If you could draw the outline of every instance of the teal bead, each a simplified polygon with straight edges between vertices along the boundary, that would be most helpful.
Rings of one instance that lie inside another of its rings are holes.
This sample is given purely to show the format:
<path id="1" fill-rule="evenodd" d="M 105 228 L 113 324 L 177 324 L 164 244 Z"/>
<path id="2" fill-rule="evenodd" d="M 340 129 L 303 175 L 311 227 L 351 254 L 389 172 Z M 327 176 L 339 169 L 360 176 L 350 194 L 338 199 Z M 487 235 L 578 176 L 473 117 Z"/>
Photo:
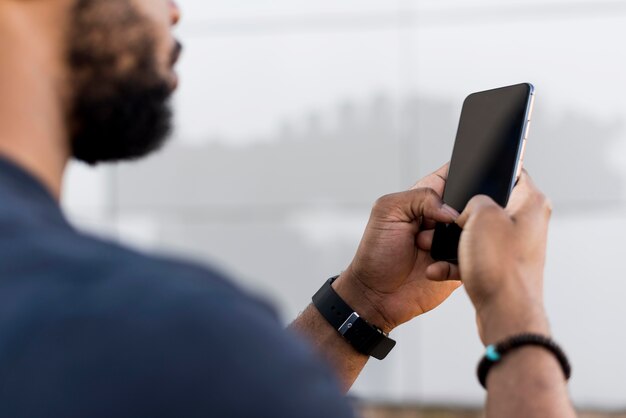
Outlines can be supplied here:
<path id="1" fill-rule="evenodd" d="M 486 349 L 486 353 L 485 355 L 487 359 L 493 362 L 497 362 L 497 361 L 501 360 L 501 356 L 498 352 L 495 345 L 488 345 Z"/>

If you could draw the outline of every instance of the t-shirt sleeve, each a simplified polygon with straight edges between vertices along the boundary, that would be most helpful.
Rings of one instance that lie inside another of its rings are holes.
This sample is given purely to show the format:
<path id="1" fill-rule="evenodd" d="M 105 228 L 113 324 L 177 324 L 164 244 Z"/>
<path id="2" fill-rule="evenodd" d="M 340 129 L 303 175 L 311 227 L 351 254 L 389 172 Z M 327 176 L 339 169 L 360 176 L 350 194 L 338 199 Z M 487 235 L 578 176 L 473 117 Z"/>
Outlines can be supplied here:
<path id="1" fill-rule="evenodd" d="M 326 365 L 315 356 L 307 345 L 285 330 L 267 307 L 251 298 L 236 296 L 210 297 L 207 301 L 195 300 L 190 306 L 182 307 L 163 335 L 168 340 L 163 342 L 171 356 L 163 354 L 163 358 L 169 357 L 163 371 L 161 396 L 172 397 L 180 416 L 190 417 L 201 416 L 240 418 L 249 417 L 288 418 L 317 418 L 322 417 L 345 418 L 353 417 L 353 412 L 347 400 L 341 393 L 337 382 Z"/>
<path id="2" fill-rule="evenodd" d="M 92 405 L 107 405 L 102 416 L 162 417 L 277 418 L 352 418 L 354 414 L 349 401 L 341 393 L 337 380 L 325 363 L 316 357 L 309 346 L 284 329 L 271 309 L 265 304 L 247 295 L 234 292 L 199 292 L 190 296 L 145 302 L 112 325 L 107 324 L 94 340 L 108 348 L 101 357 L 80 360 L 98 372 L 82 371 L 93 380 L 86 385 L 93 386 L 88 394 L 83 388 L 77 388 Z M 89 347 L 84 351 L 88 357 L 99 350 Z M 99 416 L 90 411 L 90 417 Z"/>
<path id="3" fill-rule="evenodd" d="M 71 291 L 72 301 L 49 312 L 42 307 L 32 309 L 20 324 L 20 329 L 29 324 L 27 333 L 16 334 L 14 349 L 1 353 L 6 358 L 0 397 L 6 416 L 89 418 L 158 418 L 162 417 L 211 418 L 352 418 L 354 412 L 328 367 L 315 356 L 307 345 L 285 330 L 267 305 L 230 286 L 222 285 L 206 276 L 188 280 L 175 272 L 164 272 L 142 281 L 135 276 L 103 281 L 99 285 L 91 284 L 83 290 L 61 287 L 56 292 L 65 296 L 56 298 L 52 289 L 46 296 L 52 300 L 70 300 L 66 293 Z"/>

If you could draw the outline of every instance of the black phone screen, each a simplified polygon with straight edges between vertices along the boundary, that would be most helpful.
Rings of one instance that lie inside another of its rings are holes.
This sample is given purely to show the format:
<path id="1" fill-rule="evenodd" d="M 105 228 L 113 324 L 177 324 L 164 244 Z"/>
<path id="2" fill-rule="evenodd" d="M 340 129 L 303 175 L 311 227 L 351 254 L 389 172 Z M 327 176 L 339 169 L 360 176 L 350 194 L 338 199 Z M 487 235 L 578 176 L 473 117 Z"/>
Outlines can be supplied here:
<path id="1" fill-rule="evenodd" d="M 481 194 L 488 195 L 501 206 L 506 207 L 514 182 L 524 138 L 526 123 L 530 116 L 530 103 L 534 88 L 529 84 L 521 84 L 469 95 L 464 103 L 443 198 L 444 202 L 461 213 L 471 198 Z M 461 229 L 455 224 L 450 225 L 438 224 L 436 228 L 431 253 L 434 259 L 456 262 Z"/>

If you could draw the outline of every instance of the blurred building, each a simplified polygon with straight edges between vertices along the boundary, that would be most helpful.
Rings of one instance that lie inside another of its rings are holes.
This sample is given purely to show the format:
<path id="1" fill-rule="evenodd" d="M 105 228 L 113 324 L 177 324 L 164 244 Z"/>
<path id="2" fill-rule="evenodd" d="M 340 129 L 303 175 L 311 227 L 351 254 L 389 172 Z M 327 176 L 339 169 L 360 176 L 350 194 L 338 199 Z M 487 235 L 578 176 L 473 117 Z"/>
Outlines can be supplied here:
<path id="1" fill-rule="evenodd" d="M 546 296 L 555 334 L 567 349 L 575 366 L 571 389 L 576 403 L 584 407 L 626 408 L 622 347 L 626 345 L 623 260 L 626 249 L 626 205 L 623 186 L 626 179 L 626 51 L 621 42 L 626 34 L 626 2 L 596 0 L 393 0 L 179 0 L 185 17 L 178 33 L 187 47 L 181 66 L 182 86 L 176 98 L 177 130 L 167 149 L 143 162 L 91 169 L 75 164 L 69 171 L 64 203 L 70 217 L 87 228 L 154 251 L 173 252 L 221 266 L 244 284 L 276 301 L 286 322 L 294 318 L 325 279 L 346 267 L 354 254 L 374 200 L 380 195 L 408 188 L 414 181 L 446 162 L 451 153 L 462 101 L 471 92 L 526 81 L 536 84 L 537 104 L 525 163 L 555 205 L 555 214 L 550 240 Z M 353 393 L 376 401 L 478 406 L 484 398 L 473 373 L 482 349 L 476 333 L 472 308 L 461 290 L 442 307 L 395 332 L 399 345 L 385 363 L 370 363 Z"/>

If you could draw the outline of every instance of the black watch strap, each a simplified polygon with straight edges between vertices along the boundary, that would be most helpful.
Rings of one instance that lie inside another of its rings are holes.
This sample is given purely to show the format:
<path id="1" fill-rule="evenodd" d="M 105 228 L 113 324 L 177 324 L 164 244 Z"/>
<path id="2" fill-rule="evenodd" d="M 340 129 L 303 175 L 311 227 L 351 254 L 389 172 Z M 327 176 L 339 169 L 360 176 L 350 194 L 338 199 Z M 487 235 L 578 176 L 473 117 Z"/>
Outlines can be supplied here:
<path id="1" fill-rule="evenodd" d="M 332 283 L 340 276 L 336 276 L 328 280 L 316 294 L 312 298 L 314 305 L 325 319 L 359 352 L 373 357 L 379 360 L 384 359 L 395 346 L 396 342 L 383 333 L 381 330 L 370 324 L 360 317 L 335 291 L 332 287 Z"/>

